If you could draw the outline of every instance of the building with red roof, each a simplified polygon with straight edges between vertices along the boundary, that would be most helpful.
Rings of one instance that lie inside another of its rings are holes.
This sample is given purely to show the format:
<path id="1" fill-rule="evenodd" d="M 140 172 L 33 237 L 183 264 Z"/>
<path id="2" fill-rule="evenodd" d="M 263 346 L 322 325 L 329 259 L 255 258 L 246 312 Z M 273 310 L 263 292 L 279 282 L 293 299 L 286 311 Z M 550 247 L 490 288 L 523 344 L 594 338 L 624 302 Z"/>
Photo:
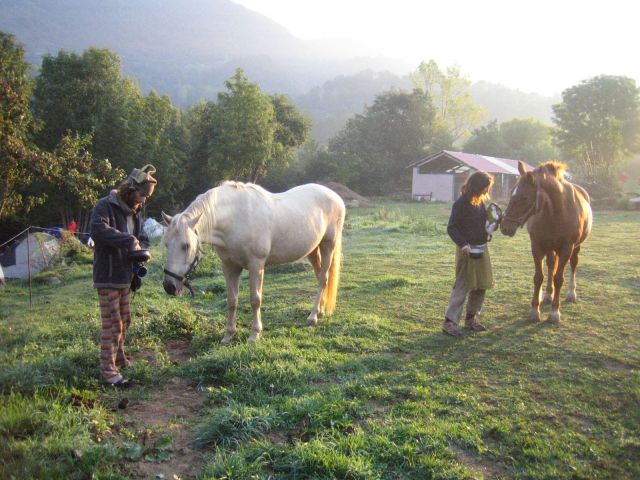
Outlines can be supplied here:
<path id="1" fill-rule="evenodd" d="M 435 154 L 426 157 L 408 166 L 413 169 L 412 186 L 412 198 L 419 200 L 434 200 L 452 202 L 459 196 L 460 189 L 468 175 L 476 171 L 485 171 L 495 176 L 495 182 L 491 192 L 491 197 L 495 200 L 507 198 L 519 175 L 518 171 L 517 160 L 499 158 L 476 154 L 443 150 Z M 533 167 L 525 163 L 527 169 L 532 171 Z"/>

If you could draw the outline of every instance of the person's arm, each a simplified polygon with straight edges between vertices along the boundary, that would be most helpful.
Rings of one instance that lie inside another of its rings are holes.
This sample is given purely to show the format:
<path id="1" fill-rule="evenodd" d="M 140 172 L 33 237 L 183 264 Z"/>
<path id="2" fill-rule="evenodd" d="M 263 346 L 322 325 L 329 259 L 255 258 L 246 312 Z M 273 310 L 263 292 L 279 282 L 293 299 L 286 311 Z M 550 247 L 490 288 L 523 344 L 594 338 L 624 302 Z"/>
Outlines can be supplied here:
<path id="1" fill-rule="evenodd" d="M 460 230 L 459 225 L 461 221 L 462 214 L 461 210 L 462 210 L 460 203 L 456 202 L 453 206 L 447 228 L 447 232 L 452 240 L 466 253 L 471 249 L 467 240 Z"/>
<path id="2" fill-rule="evenodd" d="M 93 210 L 91 215 L 90 224 L 90 234 L 94 242 L 99 242 L 117 248 L 125 248 L 131 250 L 139 248 L 139 241 L 135 236 L 125 232 L 122 232 L 109 225 L 109 215 L 108 206 L 103 202 L 99 202 Z"/>

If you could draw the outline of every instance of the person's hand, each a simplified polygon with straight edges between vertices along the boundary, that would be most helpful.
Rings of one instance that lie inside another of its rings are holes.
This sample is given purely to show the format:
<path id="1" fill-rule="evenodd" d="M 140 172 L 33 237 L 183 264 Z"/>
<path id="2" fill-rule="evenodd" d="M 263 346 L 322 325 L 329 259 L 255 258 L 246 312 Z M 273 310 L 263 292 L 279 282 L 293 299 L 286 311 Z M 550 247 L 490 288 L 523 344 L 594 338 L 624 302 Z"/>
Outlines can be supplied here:
<path id="1" fill-rule="evenodd" d="M 134 251 L 141 250 L 142 248 L 139 242 L 136 241 L 132 249 Z"/>
<path id="2" fill-rule="evenodd" d="M 461 249 L 464 254 L 467 255 L 469 254 L 471 249 L 470 245 L 466 244 L 468 245 L 464 245 Z"/>

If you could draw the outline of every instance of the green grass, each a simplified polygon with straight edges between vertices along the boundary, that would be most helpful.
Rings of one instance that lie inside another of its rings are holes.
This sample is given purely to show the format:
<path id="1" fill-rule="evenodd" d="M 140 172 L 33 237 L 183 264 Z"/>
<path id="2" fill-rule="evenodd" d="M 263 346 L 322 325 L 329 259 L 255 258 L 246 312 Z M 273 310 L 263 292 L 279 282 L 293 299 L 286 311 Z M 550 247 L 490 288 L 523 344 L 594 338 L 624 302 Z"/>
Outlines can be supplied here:
<path id="1" fill-rule="evenodd" d="M 197 297 L 168 298 L 161 287 L 163 251 L 157 246 L 142 290 L 133 300 L 134 321 L 128 340 L 129 350 L 158 352 L 157 363 L 138 362 L 131 375 L 143 384 L 128 394 L 142 401 L 161 387 L 163 380 L 177 375 L 197 385 L 207 400 L 196 418 L 192 441 L 206 459 L 199 479 L 257 478 L 294 479 L 480 479 L 629 479 L 640 478 L 640 259 L 637 252 L 640 224 L 637 212 L 596 212 L 594 233 L 583 247 L 578 277 L 578 304 L 563 304 L 561 325 L 525 323 L 531 299 L 533 269 L 526 232 L 520 230 L 513 239 L 497 234 L 491 244 L 496 287 L 488 292 L 482 321 L 491 329 L 459 340 L 443 336 L 439 330 L 453 280 L 453 245 L 446 235 L 447 205 L 438 204 L 386 204 L 376 208 L 349 210 L 345 232 L 343 274 L 336 313 L 312 329 L 304 326 L 317 287 L 310 268 L 296 266 L 267 269 L 263 298 L 264 337 L 257 345 L 247 344 L 251 315 L 245 274 L 241 286 L 238 336 L 231 346 L 221 346 L 226 306 L 223 277 L 212 254 L 194 281 Z M 123 417 L 108 408 L 117 395 L 98 384 L 99 314 L 89 266 L 81 261 L 55 270 L 63 285 L 35 284 L 31 310 L 26 284 L 11 282 L 0 293 L 0 434 L 6 441 L 0 445 L 0 478 L 130 478 L 131 439 L 123 437 Z M 176 338 L 189 339 L 194 354 L 190 362 L 176 365 L 164 355 L 166 343 Z"/>

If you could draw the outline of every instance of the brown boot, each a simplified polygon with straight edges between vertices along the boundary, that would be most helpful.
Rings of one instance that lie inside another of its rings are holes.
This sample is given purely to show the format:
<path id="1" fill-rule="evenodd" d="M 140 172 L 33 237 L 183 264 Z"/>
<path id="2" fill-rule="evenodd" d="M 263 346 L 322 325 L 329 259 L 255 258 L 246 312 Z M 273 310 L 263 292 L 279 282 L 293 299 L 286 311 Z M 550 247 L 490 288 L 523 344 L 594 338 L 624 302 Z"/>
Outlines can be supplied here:
<path id="1" fill-rule="evenodd" d="M 445 321 L 443 325 L 442 331 L 446 334 L 455 337 L 461 337 L 465 335 L 463 333 L 454 322 L 447 318 L 445 318 Z"/>
<path id="2" fill-rule="evenodd" d="M 488 329 L 478 321 L 476 315 L 474 314 L 467 314 L 465 318 L 465 326 L 464 328 L 469 330 L 476 331 L 484 331 Z"/>

